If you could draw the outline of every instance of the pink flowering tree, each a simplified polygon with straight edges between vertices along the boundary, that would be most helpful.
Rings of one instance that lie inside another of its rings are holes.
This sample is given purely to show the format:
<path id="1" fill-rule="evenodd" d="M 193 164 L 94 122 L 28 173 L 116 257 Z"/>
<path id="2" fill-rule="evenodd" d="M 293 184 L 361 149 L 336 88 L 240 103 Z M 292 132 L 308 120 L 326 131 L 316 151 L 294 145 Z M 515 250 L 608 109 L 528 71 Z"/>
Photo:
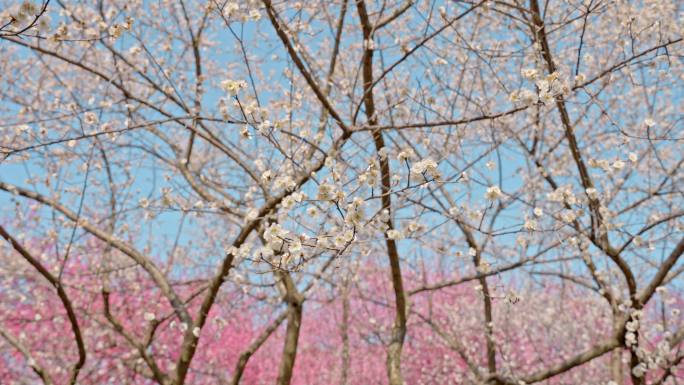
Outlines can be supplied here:
<path id="1" fill-rule="evenodd" d="M 684 376 L 683 262 L 684 244 L 684 95 L 682 2 L 674 0 L 644 1 L 565 0 L 397 1 L 101 1 L 95 2 L 3 2 L 0 11 L 0 237 L 0 383 L 17 384 L 485 384 L 498 385 L 545 384 L 676 385 Z"/>

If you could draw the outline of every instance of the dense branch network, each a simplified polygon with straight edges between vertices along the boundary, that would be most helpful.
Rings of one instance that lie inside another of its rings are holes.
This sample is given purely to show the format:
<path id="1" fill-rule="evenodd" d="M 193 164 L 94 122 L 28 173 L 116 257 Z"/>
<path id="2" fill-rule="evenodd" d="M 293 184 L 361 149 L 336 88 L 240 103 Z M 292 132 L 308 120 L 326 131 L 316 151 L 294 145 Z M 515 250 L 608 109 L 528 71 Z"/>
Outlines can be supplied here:
<path id="1" fill-rule="evenodd" d="M 682 3 L 674 0 L 636 2 L 595 0 L 374 1 L 350 0 L 299 2 L 213 0 L 209 2 L 178 0 L 10 3 L 0 11 L 0 99 L 0 235 L 5 241 L 0 251 L 0 382 L 59 384 L 357 384 L 487 384 L 578 383 L 652 385 L 677 384 L 684 374 L 684 294 L 681 289 L 684 220 L 683 123 Z"/>

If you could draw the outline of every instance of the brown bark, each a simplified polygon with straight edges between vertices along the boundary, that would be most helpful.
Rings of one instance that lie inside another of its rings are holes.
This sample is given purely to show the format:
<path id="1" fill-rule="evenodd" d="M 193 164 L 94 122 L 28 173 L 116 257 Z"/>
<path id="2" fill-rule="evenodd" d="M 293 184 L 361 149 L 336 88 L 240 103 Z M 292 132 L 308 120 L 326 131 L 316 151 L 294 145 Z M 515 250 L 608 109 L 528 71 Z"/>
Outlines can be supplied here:
<path id="1" fill-rule="evenodd" d="M 287 324 L 285 340 L 277 380 L 277 385 L 289 385 L 292 377 L 297 352 L 299 335 L 300 331 L 304 298 L 297 289 L 290 275 L 285 272 L 279 272 L 278 275 L 285 289 L 284 300 L 287 304 Z"/>
<path id="2" fill-rule="evenodd" d="M 593 242 L 610 257 L 622 272 L 629 290 L 630 297 L 637 309 L 642 306 L 637 296 L 637 285 L 633 273 L 618 251 L 611 246 L 608 237 L 607 232 L 603 230 L 603 219 L 599 211 L 599 201 L 589 198 L 589 205 L 592 215 L 592 230 L 591 237 Z M 556 106 L 558 110 L 572 156 L 578 170 L 582 186 L 586 189 L 595 187 L 582 157 L 570 118 L 568 113 L 563 95 L 557 95 L 556 100 Z M 533 26 L 532 33 L 534 41 L 540 44 L 543 58 L 545 62 L 549 73 L 556 72 L 556 67 L 548 40 L 540 6 L 537 0 L 530 0 L 530 9 L 532 16 Z M 646 382 L 643 377 L 637 377 L 630 371 L 632 385 L 642 385 Z M 639 360 L 634 351 L 630 350 L 630 368 L 639 364 Z"/>
<path id="3" fill-rule="evenodd" d="M 229 385 L 237 385 L 239 384 L 247 364 L 252 355 L 257 351 L 270 336 L 282 323 L 287 317 L 288 313 L 284 312 L 275 319 L 240 355 L 231 380 Z"/>
<path id="4" fill-rule="evenodd" d="M 387 355 L 387 371 L 390 385 L 403 385 L 403 380 L 401 369 L 401 356 L 406 333 L 406 294 L 404 290 L 400 264 L 400 259 L 395 240 L 385 236 L 385 240 L 391 269 L 391 274 L 395 299 L 395 319 L 392 329 L 390 342 Z M 369 125 L 373 126 L 377 125 L 372 87 L 373 83 L 373 50 L 369 45 L 373 38 L 373 30 L 364 1 L 360 0 L 357 4 L 357 8 L 362 27 L 365 46 L 363 58 L 363 63 L 364 106 Z M 380 163 L 382 190 L 382 208 L 388 211 L 387 230 L 394 229 L 392 218 L 391 185 L 390 179 L 391 173 L 388 159 L 379 155 L 381 150 L 385 147 L 383 135 L 381 131 L 374 131 L 372 135 Z"/>
<path id="5" fill-rule="evenodd" d="M 350 358 L 349 330 L 350 314 L 350 301 L 349 297 L 350 279 L 346 278 L 343 283 L 342 302 L 342 322 L 341 326 L 342 348 L 342 359 L 341 376 L 340 385 L 348 385 L 349 378 Z"/>
<path id="6" fill-rule="evenodd" d="M 17 338 L 10 334 L 11 333 L 0 325 L 0 335 L 6 340 L 22 354 L 33 371 L 40 377 L 43 384 L 48 385 L 53 385 L 54 381 L 43 367 L 37 363 L 35 359 L 30 352 Z"/>
<path id="7" fill-rule="evenodd" d="M 78 359 L 71 369 L 69 377 L 68 384 L 75 385 L 79 374 L 86 361 L 86 350 L 78 320 L 71 301 L 63 287 L 62 282 L 56 277 L 34 257 L 14 238 L 0 225 L 0 235 L 7 240 L 18 253 L 44 277 L 56 290 L 66 312 L 69 323 L 71 327 L 78 352 Z M 35 368 L 34 369 L 45 381 L 50 377 L 41 375 L 41 372 Z"/>

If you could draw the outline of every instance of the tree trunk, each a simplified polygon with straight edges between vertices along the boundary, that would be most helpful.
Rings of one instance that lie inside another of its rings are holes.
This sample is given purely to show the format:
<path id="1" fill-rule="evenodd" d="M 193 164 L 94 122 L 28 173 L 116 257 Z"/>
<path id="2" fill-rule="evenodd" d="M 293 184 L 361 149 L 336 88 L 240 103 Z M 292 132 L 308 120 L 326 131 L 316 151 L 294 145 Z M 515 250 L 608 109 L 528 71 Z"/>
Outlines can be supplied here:
<path id="1" fill-rule="evenodd" d="M 285 288 L 285 294 L 284 299 L 288 306 L 287 313 L 287 324 L 284 348 L 282 354 L 277 380 L 277 385 L 289 385 L 292 377 L 297 351 L 299 334 L 301 325 L 303 305 L 304 298 L 298 291 L 289 274 L 282 272 L 278 274 Z"/>

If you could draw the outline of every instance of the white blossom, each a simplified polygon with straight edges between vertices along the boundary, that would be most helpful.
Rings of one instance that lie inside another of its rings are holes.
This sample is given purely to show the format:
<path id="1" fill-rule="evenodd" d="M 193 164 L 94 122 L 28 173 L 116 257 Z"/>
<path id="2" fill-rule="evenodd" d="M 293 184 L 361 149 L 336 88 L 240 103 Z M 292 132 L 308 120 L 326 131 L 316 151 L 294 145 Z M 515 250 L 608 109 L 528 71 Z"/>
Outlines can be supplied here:
<path id="1" fill-rule="evenodd" d="M 438 179 L 440 175 L 437 169 L 437 163 L 429 158 L 427 158 L 415 163 L 411 168 L 411 172 L 415 174 L 421 174 L 425 173 L 434 178 L 434 179 Z"/>
<path id="2" fill-rule="evenodd" d="M 632 373 L 635 377 L 640 378 L 644 376 L 648 370 L 646 365 L 642 362 L 637 365 L 633 368 L 632 369 Z"/>
<path id="3" fill-rule="evenodd" d="M 585 190 L 587 195 L 590 199 L 594 200 L 598 199 L 599 195 L 599 194 L 596 188 L 590 187 Z"/>
<path id="4" fill-rule="evenodd" d="M 522 69 L 521 72 L 522 75 L 525 79 L 532 80 L 536 79 L 538 75 L 538 73 L 537 69 L 533 68 L 528 68 L 526 69 Z"/>
<path id="5" fill-rule="evenodd" d="M 414 155 L 414 153 L 412 149 L 408 148 L 399 152 L 397 156 L 397 159 L 401 161 L 408 160 L 410 160 Z"/>
<path id="6" fill-rule="evenodd" d="M 389 229 L 386 234 L 388 239 L 396 240 L 400 240 L 402 237 L 402 235 L 400 231 L 396 229 Z"/>
<path id="7" fill-rule="evenodd" d="M 633 163 L 636 163 L 638 159 L 638 157 L 636 153 L 633 152 L 628 155 L 628 159 Z"/>
<path id="8" fill-rule="evenodd" d="M 86 112 L 84 116 L 84 122 L 87 124 L 92 125 L 97 124 L 99 120 L 97 115 L 93 112 Z"/>
<path id="9" fill-rule="evenodd" d="M 502 192 L 500 188 L 496 185 L 495 185 L 488 187 L 485 194 L 485 198 L 490 201 L 494 201 L 498 199 L 502 196 Z"/>
<path id="10" fill-rule="evenodd" d="M 533 219 L 527 218 L 524 223 L 523 228 L 528 231 L 535 231 L 537 228 L 537 222 Z"/>
<path id="11" fill-rule="evenodd" d="M 243 80 L 232 80 L 228 79 L 221 82 L 221 87 L 231 96 L 236 96 L 239 92 L 241 90 L 247 87 L 247 83 Z"/>
<path id="12" fill-rule="evenodd" d="M 317 199 L 325 201 L 326 200 L 333 200 L 335 196 L 336 191 L 335 186 L 331 185 L 332 184 L 322 183 L 324 184 L 319 185 L 318 190 Z"/>

